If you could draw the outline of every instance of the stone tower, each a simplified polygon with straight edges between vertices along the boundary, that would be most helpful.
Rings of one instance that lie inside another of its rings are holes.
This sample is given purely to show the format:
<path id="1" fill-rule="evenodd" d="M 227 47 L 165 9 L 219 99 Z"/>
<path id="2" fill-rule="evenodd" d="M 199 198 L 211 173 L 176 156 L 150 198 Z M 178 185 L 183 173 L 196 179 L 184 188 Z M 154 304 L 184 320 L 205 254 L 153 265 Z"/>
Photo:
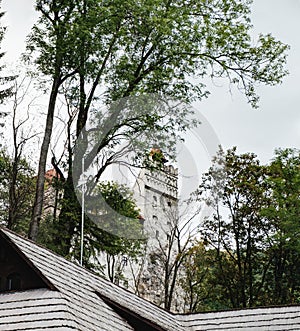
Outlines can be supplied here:
<path id="1" fill-rule="evenodd" d="M 161 305 L 163 300 L 162 295 L 162 286 L 161 282 L 157 276 L 157 271 L 151 260 L 155 254 L 161 252 L 168 247 L 168 242 L 171 230 L 178 219 L 178 170 L 171 165 L 166 165 L 166 161 L 160 170 L 152 170 L 145 168 L 141 170 L 133 189 L 134 195 L 137 205 L 140 209 L 144 227 L 144 233 L 147 238 L 146 257 L 143 262 L 143 266 L 140 270 L 138 290 L 139 295 L 153 302 L 158 305 Z"/>
<path id="2" fill-rule="evenodd" d="M 150 164 L 157 161 L 157 155 L 162 166 L 158 169 L 152 170 L 150 168 L 145 167 L 140 170 L 132 190 L 134 199 L 138 208 L 140 209 L 140 221 L 143 225 L 143 231 L 146 239 L 145 252 L 136 258 L 131 258 L 126 255 L 116 256 L 115 267 L 120 276 L 117 280 L 118 284 L 146 299 L 158 305 L 163 305 L 162 287 L 163 285 L 157 274 L 156 268 L 152 261 L 154 254 L 168 249 L 168 245 L 171 230 L 178 219 L 178 170 L 171 165 L 167 165 L 167 161 L 163 157 L 162 152 L 158 149 L 152 149 L 149 156 Z M 99 260 L 106 264 L 106 255 L 104 253 L 99 255 Z"/>
<path id="3" fill-rule="evenodd" d="M 137 205 L 140 209 L 144 224 L 144 228 L 145 234 L 148 238 L 148 245 L 150 249 L 154 249 L 157 244 L 158 239 L 163 243 L 167 238 L 168 231 L 172 224 L 172 218 L 176 217 L 178 206 L 178 200 L 177 196 L 178 192 L 178 170 L 171 165 L 164 165 L 161 170 L 156 170 L 142 169 L 133 188 L 134 195 Z"/>

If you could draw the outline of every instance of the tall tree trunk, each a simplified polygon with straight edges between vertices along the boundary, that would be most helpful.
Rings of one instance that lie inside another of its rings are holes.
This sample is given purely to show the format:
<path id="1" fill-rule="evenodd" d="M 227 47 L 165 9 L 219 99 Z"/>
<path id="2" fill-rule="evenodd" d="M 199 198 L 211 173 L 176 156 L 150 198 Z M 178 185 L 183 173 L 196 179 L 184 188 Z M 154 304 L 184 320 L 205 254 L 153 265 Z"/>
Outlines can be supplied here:
<path id="1" fill-rule="evenodd" d="M 53 81 L 49 102 L 46 123 L 45 132 L 40 154 L 38 173 L 36 185 L 36 192 L 33 211 L 30 225 L 29 234 L 29 238 L 36 242 L 38 233 L 39 225 L 41 219 L 43 206 L 44 194 L 44 188 L 46 165 L 48 152 L 53 128 L 53 124 L 55 108 L 58 91 L 60 83 L 60 76 L 61 75 L 57 74 Z"/>
<path id="2" fill-rule="evenodd" d="M 12 162 L 11 169 L 9 189 L 9 211 L 7 227 L 12 230 L 16 222 L 16 213 L 17 209 L 16 196 L 17 178 L 18 174 L 18 167 L 20 160 L 19 152 L 17 142 L 17 132 L 15 124 L 15 114 L 14 112 L 13 119 L 13 130 L 14 150 L 14 154 Z"/>
<path id="3" fill-rule="evenodd" d="M 58 217 L 56 221 L 57 232 L 57 236 L 53 238 L 53 242 L 55 247 L 55 251 L 59 254 L 63 256 L 67 256 L 69 254 L 75 230 L 75 228 L 79 226 L 79 221 L 81 218 L 81 207 L 78 201 L 74 187 L 73 180 L 73 162 L 72 139 L 71 128 L 72 122 L 72 118 L 70 118 L 68 124 L 67 129 L 68 149 L 67 147 L 68 155 L 68 172 L 66 180 L 63 187 L 63 196 L 61 210 Z"/>
<path id="4" fill-rule="evenodd" d="M 17 160 L 13 159 L 12 170 L 9 189 L 9 208 L 7 228 L 12 230 L 16 222 L 16 211 L 17 207 L 16 202 L 16 195 L 17 175 L 17 171 L 18 173 L 17 164 Z"/>
<path id="5" fill-rule="evenodd" d="M 56 252 L 62 256 L 66 256 L 70 253 L 70 249 L 72 245 L 72 240 L 75 232 L 75 228 L 80 225 L 81 211 L 81 207 L 77 199 L 72 180 L 72 175 L 69 175 L 66 180 L 64 184 L 64 195 L 62 203 L 62 207 L 61 211 L 57 220 L 57 235 L 53 240 Z"/>

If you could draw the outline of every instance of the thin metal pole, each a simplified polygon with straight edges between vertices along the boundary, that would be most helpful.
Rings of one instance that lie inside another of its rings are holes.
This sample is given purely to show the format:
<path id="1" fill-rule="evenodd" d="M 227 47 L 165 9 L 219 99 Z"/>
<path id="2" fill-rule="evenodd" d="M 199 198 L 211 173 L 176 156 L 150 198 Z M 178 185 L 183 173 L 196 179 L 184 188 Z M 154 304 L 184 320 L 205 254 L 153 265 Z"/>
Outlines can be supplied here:
<path id="1" fill-rule="evenodd" d="M 84 217 L 85 199 L 85 190 L 84 173 L 84 157 L 82 160 L 82 174 L 83 178 L 82 191 L 82 204 L 81 221 L 81 241 L 80 258 L 80 264 L 82 267 L 83 263 L 83 252 L 84 234 Z"/>

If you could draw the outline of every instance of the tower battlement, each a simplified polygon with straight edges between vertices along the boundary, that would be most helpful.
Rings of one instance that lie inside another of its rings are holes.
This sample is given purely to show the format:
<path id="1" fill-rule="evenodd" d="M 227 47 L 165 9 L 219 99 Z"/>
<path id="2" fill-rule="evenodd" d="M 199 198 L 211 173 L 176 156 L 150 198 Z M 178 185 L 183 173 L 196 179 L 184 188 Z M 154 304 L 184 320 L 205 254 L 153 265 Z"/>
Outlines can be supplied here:
<path id="1" fill-rule="evenodd" d="M 146 169 L 144 173 L 144 183 L 147 189 L 151 189 L 152 191 L 156 191 L 161 194 L 166 195 L 173 199 L 177 198 L 178 187 L 177 182 L 178 184 L 178 169 L 173 167 L 172 164 L 168 166 L 164 165 L 162 170 L 150 170 Z"/>

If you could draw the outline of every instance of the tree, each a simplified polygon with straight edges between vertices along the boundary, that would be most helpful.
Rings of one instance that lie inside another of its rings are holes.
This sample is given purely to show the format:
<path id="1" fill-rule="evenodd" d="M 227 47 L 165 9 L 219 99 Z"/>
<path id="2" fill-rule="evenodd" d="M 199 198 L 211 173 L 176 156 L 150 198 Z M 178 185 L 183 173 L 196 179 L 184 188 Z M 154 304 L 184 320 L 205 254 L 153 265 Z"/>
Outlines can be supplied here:
<path id="1" fill-rule="evenodd" d="M 26 234 L 28 231 L 30 217 L 29 216 L 33 201 L 35 180 L 33 171 L 26 160 L 20 156 L 18 160 L 9 157 L 5 151 L 1 151 L 0 156 L 0 200 L 1 212 L 0 210 L 1 223 L 13 230 L 19 233 Z"/>
<path id="2" fill-rule="evenodd" d="M 207 247 L 206 242 L 198 241 L 194 242 L 184 260 L 183 269 L 184 267 L 184 272 L 181 281 L 182 288 L 185 294 L 184 299 L 184 311 L 190 313 L 207 311 L 228 309 L 230 305 L 229 301 L 224 294 L 223 289 L 219 282 L 220 277 L 222 277 L 218 271 L 218 264 L 216 261 L 216 254 L 215 250 Z"/>
<path id="3" fill-rule="evenodd" d="M 299 208 L 299 178 L 300 154 L 298 150 L 292 149 L 275 150 L 275 156 L 268 165 L 261 165 L 254 154 L 249 153 L 238 155 L 235 147 L 225 152 L 222 149 L 214 159 L 213 165 L 203 177 L 198 193 L 198 198 L 212 207 L 214 211 L 211 217 L 208 217 L 200 227 L 201 242 L 192 247 L 185 261 L 185 276 L 183 280 L 183 286 L 187 292 L 186 300 L 189 304 L 188 311 L 210 310 L 280 304 L 294 304 L 299 302 L 299 224 L 298 220 Z"/>
<path id="4" fill-rule="evenodd" d="M 195 242 L 188 252 L 184 260 L 184 275 L 181 280 L 182 287 L 185 293 L 184 304 L 186 310 L 191 313 L 198 311 L 199 307 L 204 300 L 208 297 L 209 293 L 211 294 L 211 289 L 205 282 L 207 277 L 208 271 L 208 265 L 206 259 L 206 251 L 203 243 L 199 242 Z"/>
<path id="5" fill-rule="evenodd" d="M 87 202 L 87 208 L 92 209 L 96 207 L 95 200 L 101 195 L 107 205 L 121 216 L 113 222 L 121 228 L 125 228 L 131 233 L 137 233 L 140 239 L 130 239 L 112 234 L 103 228 L 99 229 L 95 223 L 90 218 L 85 217 L 83 265 L 88 268 L 94 271 L 105 275 L 111 282 L 118 283 L 123 277 L 123 263 L 122 259 L 125 255 L 128 259 L 135 260 L 143 250 L 145 241 L 142 237 L 142 226 L 139 220 L 139 211 L 128 188 L 115 182 L 100 182 L 95 189 L 94 199 Z M 56 245 L 56 237 L 60 235 L 61 229 L 56 220 L 49 217 L 41 223 L 41 230 L 38 237 L 38 241 L 42 243 L 52 250 L 58 253 L 78 262 L 80 261 L 80 248 L 81 232 L 79 227 L 75 229 L 72 244 L 71 251 L 66 253 L 61 246 Z M 96 210 L 99 216 L 104 224 L 107 218 L 106 212 L 106 208 L 104 205 L 102 210 Z M 59 178 L 58 181 L 53 182 L 52 185 L 59 185 Z M 63 205 L 63 199 L 58 204 Z M 74 210 L 76 216 L 78 211 Z M 69 215 L 69 217 L 74 217 L 74 215 Z"/>
<path id="6" fill-rule="evenodd" d="M 184 265 L 189 254 L 196 231 L 193 222 L 198 214 L 199 210 L 192 212 L 189 204 L 182 206 L 182 213 L 179 213 L 177 203 L 174 206 L 166 207 L 164 212 L 167 222 L 161 225 L 159 233 L 153 241 L 152 245 L 148 243 L 146 253 L 148 262 L 144 265 L 145 269 L 143 272 L 144 277 L 148 278 L 146 286 L 155 292 L 155 303 L 170 311 L 181 311 L 185 308 L 182 305 L 182 300 L 184 296 L 182 289 L 181 283 L 184 272 Z"/>
<path id="7" fill-rule="evenodd" d="M 1 76 L 0 79 L 0 83 L 1 87 L 0 92 L 0 104 L 2 104 L 6 99 L 12 95 L 12 86 L 8 86 L 8 82 L 9 83 L 16 77 L 12 76 Z M 0 25 L 0 45 L 2 43 L 6 29 L 7 28 Z M 8 112 L 0 110 L 0 119 L 6 117 Z M 1 9 L 2 1 L 0 0 L 0 20 L 3 16 L 5 12 L 1 12 Z M 4 52 L 0 52 L 0 60 L 2 59 L 5 54 Z M 2 65 L 1 65 L 0 67 L 0 71 L 1 71 L 6 67 Z M 4 123 L 0 123 L 0 128 L 4 126 Z M 2 135 L 0 132 L 0 139 Z M 0 147 L 2 147 L 2 145 L 0 142 Z"/>
<path id="8" fill-rule="evenodd" d="M 31 98 L 27 105 L 27 113 L 19 110 L 24 103 L 26 98 L 29 93 L 32 81 L 25 78 L 21 79 L 16 77 L 10 90 L 11 97 L 8 101 L 6 107 L 7 111 L 7 134 L 11 133 L 6 140 L 7 146 L 1 152 L 2 164 L 1 168 L 2 186 L 2 204 L 5 208 L 3 217 L 6 225 L 8 228 L 23 234 L 28 233 L 29 223 L 29 215 L 33 205 L 33 200 L 35 181 L 34 171 L 25 155 L 24 149 L 27 147 L 29 141 L 36 137 L 39 133 L 32 127 L 25 128 L 30 120 L 29 112 L 35 98 Z"/>
<path id="9" fill-rule="evenodd" d="M 9 157 L 2 150 L 0 160 L 0 189 L 1 211 L 1 223 L 7 224 L 7 215 L 3 212 L 7 210 L 8 202 L 8 192 L 7 187 L 9 187 L 9 183 L 8 182 L 9 178 L 8 174 L 9 164 Z"/>
<path id="10" fill-rule="evenodd" d="M 0 78 L 0 82 L 1 86 L 0 93 L 0 103 L 2 103 L 7 97 L 11 96 L 11 93 L 12 87 L 6 85 L 14 79 L 14 76 L 3 76 L 1 77 Z M 6 27 L 4 27 L 0 26 L 0 45 L 2 43 L 6 29 Z M 0 52 L 0 60 L 2 59 L 5 54 L 4 52 Z M 5 13 L 0 11 L 0 20 L 3 16 L 4 14 Z M 1 65 L 0 70 L 1 71 L 3 70 L 4 66 Z M 0 3 L 0 7 L 1 9 L 2 2 L 1 0 Z M 6 87 L 2 88 L 3 84 Z M 0 112 L 0 116 L 2 113 L 3 112 Z"/>
<path id="11" fill-rule="evenodd" d="M 33 170 L 24 156 L 24 151 L 25 145 L 39 134 L 32 127 L 26 131 L 23 128 L 29 120 L 29 110 L 34 98 L 29 102 L 26 117 L 22 119 L 18 119 L 18 109 L 25 98 L 30 88 L 32 81 L 27 82 L 24 77 L 19 83 L 16 77 L 14 81 L 13 87 L 11 91 L 13 97 L 12 114 L 12 142 L 13 140 L 11 163 L 11 168 L 9 178 L 9 197 L 8 220 L 7 227 L 11 229 L 16 229 L 16 225 L 20 220 L 21 215 L 20 214 L 20 209 L 24 209 L 23 205 L 27 205 L 27 209 L 25 213 L 23 211 L 23 216 L 28 220 L 28 214 L 33 204 L 33 189 L 35 181 Z M 24 185 L 24 189 L 20 187 Z"/>
<path id="12" fill-rule="evenodd" d="M 219 270 L 220 282 L 232 307 L 249 307 L 261 304 L 261 294 L 271 262 L 267 252 L 270 247 L 268 240 L 273 229 L 271 222 L 261 215 L 261 211 L 269 202 L 267 194 L 268 188 L 266 180 L 266 168 L 260 165 L 254 154 L 248 153 L 237 156 L 235 147 L 225 153 L 221 150 L 214 160 L 213 165 L 203 177 L 198 193 L 201 198 L 214 208 L 213 217 L 207 218 L 201 227 L 201 235 L 216 252 L 216 262 Z"/>
<path id="13" fill-rule="evenodd" d="M 44 34 L 36 25 L 33 29 L 33 33 L 30 39 L 32 43 L 36 43 L 41 50 L 40 56 L 37 61 L 41 73 L 51 76 L 51 89 L 49 98 L 47 115 L 44 136 L 40 153 L 38 173 L 36 185 L 36 194 L 30 227 L 29 238 L 36 240 L 38 233 L 38 228 L 42 213 L 46 164 L 53 126 L 53 122 L 57 97 L 62 83 L 76 71 L 76 69 L 70 71 L 68 60 L 69 51 L 73 41 L 68 32 L 71 21 L 71 15 L 74 9 L 74 1 L 53 1 L 48 6 L 48 1 L 36 1 L 36 9 L 43 13 L 38 24 L 45 25 L 49 32 Z M 46 7 L 50 8 L 47 11 Z M 29 48 L 32 47 L 29 43 Z M 35 49 L 31 48 L 32 52 Z"/>
<path id="14" fill-rule="evenodd" d="M 108 206 L 120 215 L 119 219 L 115 223 L 121 228 L 126 227 L 129 232 L 138 234 L 139 239 L 130 239 L 112 234 L 110 232 L 102 231 L 96 228 L 95 233 L 95 237 L 98 243 L 102 245 L 101 250 L 104 254 L 106 258 L 106 272 L 109 280 L 115 283 L 119 283 L 120 279 L 124 278 L 123 271 L 124 263 L 123 258 L 128 259 L 135 260 L 143 250 L 143 246 L 145 241 L 142 237 L 142 225 L 139 219 L 139 212 L 131 193 L 127 187 L 113 182 L 102 182 L 97 186 L 97 190 L 103 197 Z M 106 218 L 104 214 L 102 218 Z M 97 251 L 95 255 L 97 257 Z M 126 216 L 125 218 L 121 216 Z"/>
<path id="15" fill-rule="evenodd" d="M 262 210 L 262 215 L 274 224 L 274 230 L 270 240 L 272 244 L 269 253 L 271 257 L 271 272 L 269 272 L 267 280 L 269 285 L 269 290 L 268 294 L 271 304 L 286 304 L 299 303 L 300 284 L 299 280 L 300 276 L 299 272 L 300 268 L 299 261 L 300 247 L 299 243 L 300 229 L 299 217 L 300 207 L 299 195 L 300 193 L 300 152 L 295 149 L 279 149 L 275 151 L 275 155 L 268 168 L 268 179 L 270 199 L 270 204 Z"/>
<path id="16" fill-rule="evenodd" d="M 249 18 L 251 1 L 237 0 L 233 1 L 165 0 L 122 1 L 104 2 L 87 0 L 75 1 L 55 1 L 37 0 L 36 7 L 41 14 L 40 21 L 34 28 L 29 40 L 28 49 L 36 53 L 35 62 L 38 72 L 50 78 L 52 84 L 44 142 L 41 151 L 35 206 L 31 224 L 30 238 L 36 239 L 43 202 L 43 185 L 46 160 L 51 134 L 56 100 L 61 84 L 67 80 L 72 80 L 77 98 L 75 102 L 79 109 L 76 128 L 77 138 L 84 127 L 92 109 L 98 109 L 100 120 L 103 116 L 98 98 L 102 94 L 102 101 L 107 104 L 124 97 L 146 93 L 156 93 L 161 97 L 166 96 L 189 102 L 196 98 L 201 99 L 208 94 L 201 80 L 204 76 L 225 77 L 245 93 L 252 106 L 257 106 L 258 99 L 254 87 L 257 82 L 272 85 L 279 83 L 286 74 L 284 68 L 287 46 L 277 41 L 270 35 L 260 36 L 256 46 L 252 46 L 250 35 L 251 24 Z M 187 129 L 189 124 L 184 119 L 188 113 L 174 111 L 166 118 L 177 125 L 169 125 L 165 130 L 161 124 L 157 126 L 158 131 L 168 130 L 169 137 L 173 137 L 176 128 Z M 135 123 L 134 130 L 142 131 L 151 124 L 154 129 L 163 118 L 159 115 L 151 114 L 150 118 L 141 115 Z M 118 129 L 128 130 L 131 121 L 125 120 L 116 124 L 107 134 L 103 145 L 99 147 L 99 154 L 117 134 Z M 74 199 L 70 164 L 65 194 L 65 198 L 70 200 Z M 121 110 L 111 109 L 109 122 L 119 117 Z M 71 237 L 76 224 L 71 223 L 66 236 Z M 103 172 L 103 168 L 98 170 L 98 179 Z M 198 78 L 193 82 L 188 78 L 192 76 Z M 62 215 L 69 213 L 67 209 Z"/>

